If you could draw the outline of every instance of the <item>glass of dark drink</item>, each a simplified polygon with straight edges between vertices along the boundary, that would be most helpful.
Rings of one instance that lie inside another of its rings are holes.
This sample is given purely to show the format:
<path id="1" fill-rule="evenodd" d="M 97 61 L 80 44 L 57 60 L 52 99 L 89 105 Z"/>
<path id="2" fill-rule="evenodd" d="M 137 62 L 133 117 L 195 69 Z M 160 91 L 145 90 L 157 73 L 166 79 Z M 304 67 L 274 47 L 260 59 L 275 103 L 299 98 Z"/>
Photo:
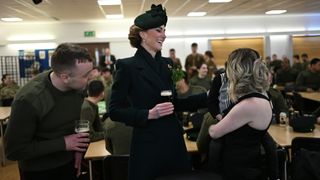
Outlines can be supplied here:
<path id="1" fill-rule="evenodd" d="M 161 97 L 163 98 L 164 102 L 172 102 L 172 90 L 162 90 L 161 93 Z"/>
<path id="2" fill-rule="evenodd" d="M 87 120 L 78 120 L 77 122 L 76 120 L 75 131 L 77 133 L 89 133 L 90 128 L 89 125 L 89 121 Z"/>

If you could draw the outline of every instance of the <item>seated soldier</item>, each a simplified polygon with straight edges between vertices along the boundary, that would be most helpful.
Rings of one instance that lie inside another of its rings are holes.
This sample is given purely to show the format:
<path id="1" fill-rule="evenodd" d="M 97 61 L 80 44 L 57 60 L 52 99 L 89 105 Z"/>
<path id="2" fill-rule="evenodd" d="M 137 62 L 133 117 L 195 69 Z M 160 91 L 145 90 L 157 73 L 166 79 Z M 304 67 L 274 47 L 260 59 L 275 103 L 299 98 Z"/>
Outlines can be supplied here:
<path id="1" fill-rule="evenodd" d="M 198 74 L 190 79 L 190 85 L 203 87 L 204 88 L 207 90 L 209 90 L 211 86 L 211 77 L 208 76 L 208 68 L 206 63 L 204 61 L 203 63 L 196 65 Z"/>
<path id="2" fill-rule="evenodd" d="M 287 86 L 285 85 L 290 85 L 294 84 L 299 71 L 296 70 L 290 67 L 290 63 L 289 59 L 285 58 L 286 59 L 283 59 L 281 68 L 276 72 L 275 83 L 275 84 L 280 85 Z"/>
<path id="3" fill-rule="evenodd" d="M 93 80 L 91 81 L 90 81 L 87 88 L 88 94 L 88 96 L 84 101 L 81 108 L 81 114 L 80 118 L 83 120 L 88 120 L 90 125 L 90 140 L 93 141 L 97 141 L 103 139 L 104 139 L 104 135 L 105 133 L 99 116 L 98 107 L 98 102 L 104 98 L 104 86 L 101 80 Z"/>
<path id="4" fill-rule="evenodd" d="M 2 106 L 11 106 L 12 102 L 14 98 L 14 97 L 18 91 L 19 90 L 19 86 L 14 82 L 11 76 L 12 75 L 7 74 L 3 74 L 2 79 L 2 84 L 0 86 L 0 99 L 2 103 Z"/>
<path id="5" fill-rule="evenodd" d="M 319 91 L 320 89 L 320 60 L 319 58 L 315 58 L 311 60 L 309 69 L 306 70 L 301 72 L 298 76 L 296 80 L 296 87 L 298 91 L 308 91 L 306 92 Z"/>
<path id="6" fill-rule="evenodd" d="M 132 135 L 133 128 L 129 126 L 127 126 L 123 123 L 115 121 L 113 121 L 108 117 L 104 122 L 104 127 L 106 130 L 105 138 L 106 142 L 106 148 L 111 154 L 120 155 L 129 154 L 130 152 L 131 139 Z"/>

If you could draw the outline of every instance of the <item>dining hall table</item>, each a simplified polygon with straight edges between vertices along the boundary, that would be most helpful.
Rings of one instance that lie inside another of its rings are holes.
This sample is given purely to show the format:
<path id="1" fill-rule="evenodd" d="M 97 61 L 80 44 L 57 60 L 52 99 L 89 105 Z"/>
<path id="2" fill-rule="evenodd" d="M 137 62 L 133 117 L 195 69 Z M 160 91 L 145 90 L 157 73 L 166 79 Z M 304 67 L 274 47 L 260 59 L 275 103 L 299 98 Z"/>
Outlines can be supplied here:
<path id="1" fill-rule="evenodd" d="M 314 101 L 320 102 L 320 92 L 298 92 L 303 98 Z M 293 94 L 294 93 L 290 92 L 285 93 L 290 96 L 293 96 Z"/>
<path id="2" fill-rule="evenodd" d="M 272 136 L 276 143 L 282 147 L 289 148 L 291 147 L 291 143 L 294 138 L 299 137 L 303 137 L 320 138 L 320 125 L 315 125 L 315 129 L 311 132 L 304 133 L 298 132 L 293 131 L 292 127 L 291 127 L 288 125 L 282 125 L 274 124 L 276 125 L 271 125 L 268 130 L 269 134 Z"/>

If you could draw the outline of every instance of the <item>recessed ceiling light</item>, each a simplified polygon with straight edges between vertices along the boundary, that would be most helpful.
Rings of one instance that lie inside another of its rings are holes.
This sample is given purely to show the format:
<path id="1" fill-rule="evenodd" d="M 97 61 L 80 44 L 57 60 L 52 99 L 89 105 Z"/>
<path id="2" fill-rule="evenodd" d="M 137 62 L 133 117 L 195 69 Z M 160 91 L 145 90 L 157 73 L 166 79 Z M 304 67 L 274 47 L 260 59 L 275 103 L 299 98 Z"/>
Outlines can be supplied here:
<path id="1" fill-rule="evenodd" d="M 109 19 L 122 19 L 124 17 L 123 14 L 109 14 L 111 15 L 106 15 L 106 18 Z"/>
<path id="2" fill-rule="evenodd" d="M 227 3 L 233 1 L 231 0 L 209 0 L 209 3 Z"/>
<path id="3" fill-rule="evenodd" d="M 101 5 L 121 5 L 121 0 L 98 0 L 98 4 Z"/>
<path id="4" fill-rule="evenodd" d="M 23 19 L 19 18 L 1 18 L 2 21 L 9 22 L 16 22 L 23 21 Z"/>
<path id="5" fill-rule="evenodd" d="M 270 15 L 278 14 L 282 14 L 287 12 L 287 10 L 271 10 L 264 13 Z"/>
<path id="6" fill-rule="evenodd" d="M 187 16 L 194 17 L 204 16 L 208 13 L 204 12 L 189 12 L 187 15 Z"/>

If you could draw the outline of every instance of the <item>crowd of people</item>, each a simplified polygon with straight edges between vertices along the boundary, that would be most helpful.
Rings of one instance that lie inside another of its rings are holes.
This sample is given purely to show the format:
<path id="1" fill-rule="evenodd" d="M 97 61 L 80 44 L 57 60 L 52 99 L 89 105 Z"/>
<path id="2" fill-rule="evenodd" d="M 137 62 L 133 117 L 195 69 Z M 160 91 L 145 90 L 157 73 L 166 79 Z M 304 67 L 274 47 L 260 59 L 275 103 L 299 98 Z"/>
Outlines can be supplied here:
<path id="1" fill-rule="evenodd" d="M 132 57 L 117 60 L 108 47 L 99 59 L 96 66 L 86 49 L 74 44 L 64 43 L 58 46 L 52 56 L 50 70 L 39 74 L 24 86 L 20 88 L 7 73 L 3 75 L 0 87 L 0 98 L 3 106 L 12 106 L 12 111 L 5 135 L 5 146 L 8 159 L 18 160 L 21 179 L 27 180 L 49 179 L 76 179 L 80 175 L 83 156 L 90 142 L 106 139 L 106 150 L 114 154 L 130 154 L 129 167 L 129 180 L 153 180 L 159 177 L 193 171 L 193 167 L 184 142 L 182 122 L 186 120 L 185 113 L 190 118 L 197 113 L 202 114 L 198 131 L 197 142 L 199 152 L 208 156 L 209 140 L 218 139 L 223 142 L 223 150 L 221 154 L 221 167 L 219 172 L 215 172 L 224 179 L 263 179 L 261 146 L 271 123 L 279 123 L 279 112 L 288 112 L 289 108 L 281 93 L 274 88 L 274 84 L 301 91 L 320 91 L 320 59 L 316 58 L 309 61 L 306 53 L 302 55 L 303 63 L 297 54 L 293 56 L 294 65 L 290 66 L 290 61 L 286 56 L 280 61 L 275 54 L 270 58 L 262 59 L 258 52 L 249 48 L 239 48 L 229 54 L 224 68 L 218 70 L 212 51 L 206 51 L 203 55 L 199 53 L 197 43 L 191 43 L 192 53 L 187 56 L 183 67 L 173 48 L 169 52 L 170 57 L 162 57 L 161 52 L 166 36 L 166 26 L 168 19 L 165 9 L 160 5 L 152 5 L 150 10 L 136 17 L 133 24 L 130 28 L 128 38 L 131 46 L 137 49 Z M 89 121 L 90 132 L 74 133 L 75 121 L 80 119 Z M 165 98 L 161 95 L 162 91 L 172 92 L 170 98 Z M 105 108 L 103 114 L 99 110 L 99 103 L 104 103 Z"/>

